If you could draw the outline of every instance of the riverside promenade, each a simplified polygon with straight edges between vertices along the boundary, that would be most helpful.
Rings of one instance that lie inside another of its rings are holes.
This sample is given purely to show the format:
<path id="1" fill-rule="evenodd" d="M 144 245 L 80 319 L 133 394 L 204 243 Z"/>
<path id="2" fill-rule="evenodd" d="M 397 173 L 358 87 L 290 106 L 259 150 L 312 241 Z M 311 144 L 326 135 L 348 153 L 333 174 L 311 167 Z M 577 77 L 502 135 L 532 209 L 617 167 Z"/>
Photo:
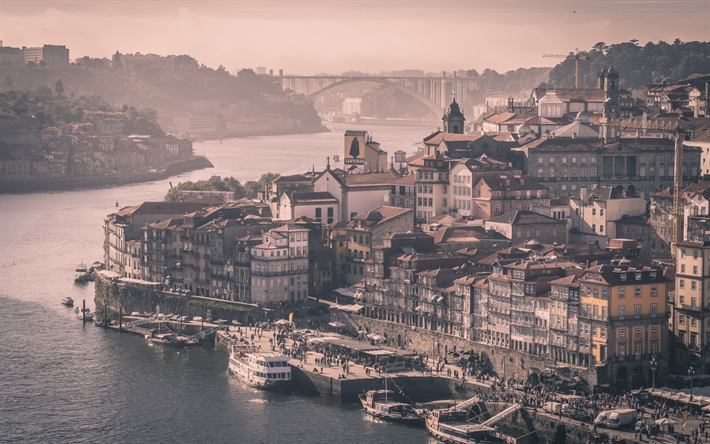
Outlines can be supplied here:
<path id="1" fill-rule="evenodd" d="M 393 383 L 389 388 L 395 390 L 399 387 L 405 396 L 415 401 L 451 400 L 456 401 L 467 399 L 475 393 L 490 391 L 495 380 L 480 382 L 469 379 L 463 380 L 447 376 L 451 369 L 451 376 L 460 371 L 456 366 L 445 364 L 441 372 L 421 371 L 400 367 L 389 366 L 386 373 L 348 359 L 346 366 L 338 364 L 325 365 L 325 354 L 315 350 L 317 344 L 329 344 L 333 347 L 356 351 L 364 357 L 395 356 L 397 361 L 400 357 L 416 355 L 412 350 L 403 350 L 378 344 L 374 345 L 367 341 L 360 341 L 335 333 L 321 332 L 309 339 L 310 343 L 303 358 L 292 358 L 288 361 L 293 370 L 292 375 L 296 388 L 318 393 L 323 396 L 357 403 L 357 396 L 367 390 L 384 388 L 383 376 L 387 376 Z M 254 328 L 229 326 L 227 330 L 217 332 L 217 348 L 224 347 L 228 337 L 233 340 L 242 338 L 265 351 L 272 350 L 276 330 L 258 330 Z M 286 348 L 291 349 L 294 344 L 294 339 L 286 339 Z"/>

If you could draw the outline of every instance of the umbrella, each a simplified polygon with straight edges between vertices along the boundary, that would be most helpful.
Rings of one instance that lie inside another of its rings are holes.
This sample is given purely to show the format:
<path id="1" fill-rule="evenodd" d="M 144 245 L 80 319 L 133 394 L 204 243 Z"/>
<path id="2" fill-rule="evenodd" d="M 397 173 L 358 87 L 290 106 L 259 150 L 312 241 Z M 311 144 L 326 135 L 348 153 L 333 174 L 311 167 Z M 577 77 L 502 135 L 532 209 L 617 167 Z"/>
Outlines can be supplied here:
<path id="1" fill-rule="evenodd" d="M 239 321 L 235 320 L 232 320 L 232 324 L 236 326 L 240 326 L 242 325 Z"/>
<path id="2" fill-rule="evenodd" d="M 658 425 L 673 425 L 677 422 L 669 418 L 662 418 L 664 419 L 657 420 L 656 423 Z"/>
<path id="3" fill-rule="evenodd" d="M 275 320 L 274 325 L 286 325 L 290 322 L 284 319 L 280 319 L 276 321 Z"/>
<path id="4" fill-rule="evenodd" d="M 329 323 L 330 326 L 338 328 L 344 327 L 347 326 L 343 323 L 338 321 L 333 322 Z"/>

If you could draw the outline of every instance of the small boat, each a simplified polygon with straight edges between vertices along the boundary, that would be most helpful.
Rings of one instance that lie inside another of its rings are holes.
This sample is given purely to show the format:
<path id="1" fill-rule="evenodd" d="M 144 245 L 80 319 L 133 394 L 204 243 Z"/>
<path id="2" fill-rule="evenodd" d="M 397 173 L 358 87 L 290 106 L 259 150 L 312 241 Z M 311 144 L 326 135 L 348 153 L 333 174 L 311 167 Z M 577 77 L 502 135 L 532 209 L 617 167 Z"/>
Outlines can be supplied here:
<path id="1" fill-rule="evenodd" d="M 63 299 L 62 298 L 61 304 L 71 307 L 74 303 L 73 299 L 70 297 L 68 296 Z"/>
<path id="2" fill-rule="evenodd" d="M 478 444 L 482 443 L 499 444 L 503 444 L 507 442 L 506 437 L 491 427 L 485 425 L 468 422 L 468 413 L 464 410 L 433 410 L 426 418 L 426 425 L 429 432 L 433 437 L 446 443 L 459 444 Z"/>
<path id="3" fill-rule="evenodd" d="M 393 390 L 387 390 L 387 378 L 385 378 L 385 390 L 371 390 L 359 396 L 361 403 L 367 414 L 380 419 L 413 424 L 420 423 L 424 417 L 424 410 L 415 408 L 409 404 L 395 401 Z"/>
<path id="4" fill-rule="evenodd" d="M 228 371 L 238 379 L 250 386 L 260 389 L 276 391 L 287 391 L 291 385 L 291 368 L 288 362 L 290 357 L 277 352 L 266 352 L 254 351 L 253 346 L 237 343 L 233 343 L 230 347 L 230 351 Z"/>
<path id="5" fill-rule="evenodd" d="M 161 345 L 173 347 L 181 347 L 185 345 L 185 340 L 178 337 L 173 333 L 161 333 L 153 335 L 148 339 L 150 343 Z"/>
<path id="6" fill-rule="evenodd" d="M 91 279 L 92 271 L 82 262 L 76 267 L 74 277 L 75 281 L 85 282 Z"/>
<path id="7" fill-rule="evenodd" d="M 77 307 L 75 310 L 78 319 L 81 320 L 85 320 L 89 321 L 93 320 L 94 314 L 87 307 L 86 309 L 82 309 Z"/>

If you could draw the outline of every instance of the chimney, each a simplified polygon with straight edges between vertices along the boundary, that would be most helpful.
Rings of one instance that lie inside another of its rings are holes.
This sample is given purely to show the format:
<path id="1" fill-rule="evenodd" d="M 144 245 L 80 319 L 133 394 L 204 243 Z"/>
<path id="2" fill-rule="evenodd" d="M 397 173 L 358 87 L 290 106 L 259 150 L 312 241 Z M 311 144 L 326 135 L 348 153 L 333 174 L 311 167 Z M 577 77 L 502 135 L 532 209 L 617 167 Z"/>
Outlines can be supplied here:
<path id="1" fill-rule="evenodd" d="M 586 186 L 581 186 L 580 189 L 580 199 L 584 205 L 587 201 L 588 195 Z"/>

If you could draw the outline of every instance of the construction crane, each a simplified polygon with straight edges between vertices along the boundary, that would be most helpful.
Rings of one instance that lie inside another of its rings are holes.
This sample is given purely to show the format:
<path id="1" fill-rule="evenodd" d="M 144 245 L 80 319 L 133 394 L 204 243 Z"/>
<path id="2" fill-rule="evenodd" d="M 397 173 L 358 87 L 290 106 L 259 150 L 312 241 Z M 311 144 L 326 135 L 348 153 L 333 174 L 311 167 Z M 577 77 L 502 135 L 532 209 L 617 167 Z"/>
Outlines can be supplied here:
<path id="1" fill-rule="evenodd" d="M 629 130 L 649 130 L 660 131 L 673 137 L 675 143 L 674 150 L 674 170 L 673 193 L 673 234 L 672 243 L 674 245 L 683 240 L 682 226 L 683 216 L 682 200 L 683 180 L 683 167 L 684 135 L 687 130 L 697 129 L 698 125 L 676 120 L 661 120 L 641 118 L 632 118 L 623 120 L 615 118 L 606 119 L 606 126 Z M 672 248 L 672 256 L 676 254 L 675 248 Z"/>
<path id="2" fill-rule="evenodd" d="M 543 57 L 559 58 L 568 59 L 575 59 L 575 89 L 579 89 L 579 60 L 588 60 L 589 56 L 579 53 L 577 48 L 576 53 L 567 55 L 551 54 L 543 54 Z"/>

